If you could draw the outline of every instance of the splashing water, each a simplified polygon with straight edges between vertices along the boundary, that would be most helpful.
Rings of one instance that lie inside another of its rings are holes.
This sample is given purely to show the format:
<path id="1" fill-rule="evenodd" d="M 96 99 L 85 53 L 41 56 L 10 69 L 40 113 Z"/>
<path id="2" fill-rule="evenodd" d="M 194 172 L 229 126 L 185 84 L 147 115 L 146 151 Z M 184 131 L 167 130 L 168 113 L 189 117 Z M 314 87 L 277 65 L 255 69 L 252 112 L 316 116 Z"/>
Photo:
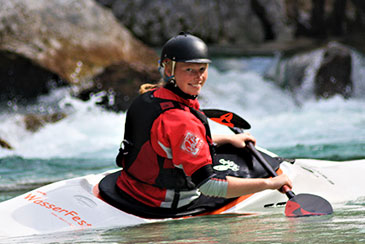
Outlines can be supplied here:
<path id="1" fill-rule="evenodd" d="M 257 139 L 259 145 L 293 157 L 308 157 L 332 159 L 342 159 L 363 158 L 365 154 L 365 99 L 360 93 L 364 94 L 365 80 L 360 78 L 365 72 L 365 63 L 363 58 L 354 52 L 354 70 L 355 96 L 347 100 L 339 96 L 324 100 L 317 100 L 313 97 L 305 101 L 302 105 L 298 106 L 289 92 L 281 89 L 270 81 L 263 78 L 264 71 L 274 59 L 270 58 L 227 59 L 224 72 L 221 67 L 211 67 L 208 80 L 200 97 L 201 107 L 206 108 L 218 108 L 235 112 L 250 122 L 252 126 L 251 132 Z M 0 135 L 16 149 L 12 151 L 0 148 L 0 158 L 10 156 L 20 156 L 26 158 L 41 158 L 45 159 L 57 157 L 102 158 L 111 158 L 115 156 L 123 136 L 125 114 L 105 111 L 94 104 L 98 101 L 97 95 L 85 103 L 72 97 L 67 90 L 57 91 L 47 97 L 42 97 L 38 105 L 42 111 L 49 109 L 67 111 L 68 117 L 54 124 L 48 124 L 35 133 L 31 133 L 26 130 L 21 113 L 4 112 L 0 116 Z M 229 71 L 226 67 L 232 67 Z"/>

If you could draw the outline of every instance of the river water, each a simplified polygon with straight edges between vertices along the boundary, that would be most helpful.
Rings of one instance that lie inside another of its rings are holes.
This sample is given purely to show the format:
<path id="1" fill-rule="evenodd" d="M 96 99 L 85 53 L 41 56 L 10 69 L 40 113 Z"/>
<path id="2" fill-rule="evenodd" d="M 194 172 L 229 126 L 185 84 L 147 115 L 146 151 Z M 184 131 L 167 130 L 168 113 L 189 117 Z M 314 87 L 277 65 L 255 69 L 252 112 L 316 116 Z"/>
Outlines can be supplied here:
<path id="1" fill-rule="evenodd" d="M 227 58 L 214 60 L 216 64 L 211 66 L 208 80 L 200 97 L 202 108 L 219 108 L 235 112 L 246 119 L 251 125 L 250 133 L 256 137 L 259 146 L 266 148 L 283 157 L 298 158 L 311 158 L 344 161 L 356 159 L 365 159 L 365 77 L 365 63 L 363 57 L 353 54 L 355 68 L 352 75 L 356 85 L 354 97 L 346 100 L 339 96 L 324 100 L 318 100 L 310 96 L 300 103 L 287 91 L 281 89 L 265 78 L 265 72 L 275 60 L 270 57 L 238 58 Z M 115 168 L 114 159 L 123 135 L 125 114 L 105 111 L 96 106 L 97 95 L 90 102 L 81 102 L 71 97 L 69 91 L 63 88 L 53 91 L 51 95 L 40 98 L 37 103 L 23 108 L 10 103 L 3 107 L 0 116 L 0 135 L 16 149 L 11 151 L 0 148 L 0 202 L 8 199 L 47 183 Z M 212 216 L 143 225 L 128 228 L 96 229 L 37 236 L 0 239 L 0 243 L 190 243 L 358 243 L 365 242 L 365 196 L 360 195 L 352 200 L 336 205 L 334 214 L 330 216 L 292 219 L 284 217 L 282 208 L 275 208 L 269 213 L 248 216 L 242 215 Z M 57 123 L 47 125 L 36 133 L 31 133 L 25 130 L 21 114 L 23 110 L 40 112 L 58 110 L 67 111 L 68 117 Z M 219 128 L 212 125 L 214 131 L 221 132 Z"/>

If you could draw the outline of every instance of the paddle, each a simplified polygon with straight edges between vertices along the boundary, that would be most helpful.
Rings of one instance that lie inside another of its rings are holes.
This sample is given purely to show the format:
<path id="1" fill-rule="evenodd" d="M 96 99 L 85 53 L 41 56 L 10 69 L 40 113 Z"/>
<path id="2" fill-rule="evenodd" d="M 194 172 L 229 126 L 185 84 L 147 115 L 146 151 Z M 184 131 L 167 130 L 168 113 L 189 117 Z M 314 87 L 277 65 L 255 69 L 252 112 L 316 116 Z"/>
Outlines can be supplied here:
<path id="1" fill-rule="evenodd" d="M 249 123 L 239 116 L 231 112 L 215 109 L 203 109 L 202 111 L 204 112 L 207 117 L 216 122 L 222 124 L 231 128 L 237 127 L 238 128 L 246 129 L 250 129 L 251 127 Z"/>
<path id="2" fill-rule="evenodd" d="M 288 186 L 284 185 L 281 190 L 281 191 L 285 193 L 289 200 L 286 204 L 285 211 L 285 215 L 288 217 L 300 217 L 307 216 L 324 215 L 328 215 L 333 213 L 333 209 L 331 205 L 328 201 L 321 197 L 316 195 L 310 194 L 300 194 L 296 195 Z M 242 128 L 250 128 L 249 123 L 242 118 L 235 114 L 227 111 L 210 109 L 208 110 L 203 110 L 207 117 L 219 123 L 227 126 L 236 133 L 242 133 Z M 253 155 L 268 173 L 273 177 L 277 176 L 277 174 L 266 160 L 257 150 L 254 146 L 252 142 L 247 142 L 247 148 L 251 151 Z"/>

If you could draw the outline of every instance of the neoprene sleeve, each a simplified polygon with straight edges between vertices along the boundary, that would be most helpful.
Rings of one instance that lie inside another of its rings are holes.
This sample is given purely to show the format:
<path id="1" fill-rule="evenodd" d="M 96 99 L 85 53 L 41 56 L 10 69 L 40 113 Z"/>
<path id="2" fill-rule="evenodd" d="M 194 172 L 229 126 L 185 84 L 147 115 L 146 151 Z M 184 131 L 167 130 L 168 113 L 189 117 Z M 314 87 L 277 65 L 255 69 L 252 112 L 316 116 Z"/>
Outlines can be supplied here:
<path id="1" fill-rule="evenodd" d="M 223 179 L 212 178 L 199 187 L 200 192 L 205 195 L 207 196 L 214 197 L 226 197 L 227 192 L 228 184 L 227 180 Z"/>

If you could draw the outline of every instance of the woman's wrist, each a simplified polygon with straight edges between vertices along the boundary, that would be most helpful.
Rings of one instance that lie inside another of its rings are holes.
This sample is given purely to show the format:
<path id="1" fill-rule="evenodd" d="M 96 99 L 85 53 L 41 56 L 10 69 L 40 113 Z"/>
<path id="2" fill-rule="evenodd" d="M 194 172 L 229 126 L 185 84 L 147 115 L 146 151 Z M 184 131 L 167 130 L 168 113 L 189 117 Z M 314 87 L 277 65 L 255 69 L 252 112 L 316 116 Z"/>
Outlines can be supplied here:
<path id="1" fill-rule="evenodd" d="M 228 143 L 229 139 L 227 137 L 229 136 L 225 135 L 213 135 L 212 138 L 213 136 L 212 140 L 213 138 L 213 143 L 218 146 Z"/>

